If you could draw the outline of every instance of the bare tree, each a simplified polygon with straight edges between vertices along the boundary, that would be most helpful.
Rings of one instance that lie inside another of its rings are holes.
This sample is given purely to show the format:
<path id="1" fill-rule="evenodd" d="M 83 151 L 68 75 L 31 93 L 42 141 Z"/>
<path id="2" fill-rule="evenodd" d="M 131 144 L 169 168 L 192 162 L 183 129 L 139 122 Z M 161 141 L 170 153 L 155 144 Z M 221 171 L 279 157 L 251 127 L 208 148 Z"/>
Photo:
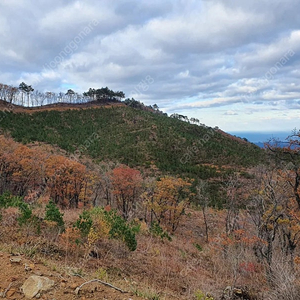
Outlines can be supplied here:
<path id="1" fill-rule="evenodd" d="M 205 226 L 205 231 L 206 241 L 208 244 L 209 240 L 209 226 L 207 214 L 207 209 L 211 201 L 210 200 L 208 188 L 208 183 L 202 180 L 201 180 L 197 186 L 196 188 L 197 192 L 197 199 L 202 211 L 204 224 Z"/>

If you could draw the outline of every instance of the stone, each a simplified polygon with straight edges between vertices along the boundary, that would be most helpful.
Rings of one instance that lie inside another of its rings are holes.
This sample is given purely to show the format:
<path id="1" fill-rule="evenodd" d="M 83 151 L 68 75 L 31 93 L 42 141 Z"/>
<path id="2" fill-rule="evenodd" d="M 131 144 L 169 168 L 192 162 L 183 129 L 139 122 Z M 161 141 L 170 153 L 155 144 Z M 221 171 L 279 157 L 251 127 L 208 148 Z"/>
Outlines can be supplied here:
<path id="1" fill-rule="evenodd" d="M 11 259 L 10 257 L 10 262 L 13 263 L 20 263 L 22 261 L 21 257 L 12 257 Z"/>
<path id="2" fill-rule="evenodd" d="M 21 288 L 26 298 L 31 299 L 37 295 L 39 293 L 43 291 L 47 291 L 51 289 L 54 286 L 55 282 L 46 277 L 34 275 L 32 275 L 26 280 Z"/>
<path id="3" fill-rule="evenodd" d="M 33 264 L 29 264 L 25 263 L 24 266 L 25 271 L 30 271 L 34 269 L 35 267 L 36 266 L 32 263 Z"/>

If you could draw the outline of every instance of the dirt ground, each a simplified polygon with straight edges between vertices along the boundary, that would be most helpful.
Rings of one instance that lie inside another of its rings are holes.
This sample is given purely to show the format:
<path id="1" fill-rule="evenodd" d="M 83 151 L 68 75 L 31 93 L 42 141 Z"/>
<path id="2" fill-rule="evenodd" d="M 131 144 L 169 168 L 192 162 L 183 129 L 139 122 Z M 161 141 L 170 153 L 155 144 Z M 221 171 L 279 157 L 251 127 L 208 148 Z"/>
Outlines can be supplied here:
<path id="1" fill-rule="evenodd" d="M 52 104 L 36 107 L 23 107 L 18 105 L 10 104 L 9 103 L 2 100 L 0 100 L 0 111 L 8 112 L 21 113 L 28 113 L 30 114 L 35 112 L 44 111 L 49 111 L 56 110 L 54 111 L 76 110 L 94 108 L 110 108 L 113 106 L 125 106 L 125 104 L 123 103 L 114 102 L 110 103 L 96 103 L 94 102 L 77 104 L 71 103 L 60 103 Z"/>
<path id="2" fill-rule="evenodd" d="M 61 274 L 50 267 L 44 265 L 42 262 L 29 260 L 22 255 L 14 255 L 0 251 L 0 295 L 5 299 L 25 299 L 25 297 L 21 290 L 21 288 L 26 279 L 33 275 L 45 276 L 54 281 L 55 283 L 54 287 L 49 292 L 42 292 L 38 299 L 49 300 L 69 300 L 78 299 L 82 300 L 89 299 L 129 300 L 132 300 L 143 299 L 136 296 L 131 292 L 126 291 L 123 293 L 111 287 L 106 286 L 100 283 L 91 283 L 87 284 L 80 289 L 78 295 L 76 295 L 75 290 L 86 281 L 86 280 L 76 275 Z M 21 260 L 20 262 L 11 262 L 14 260 Z"/>

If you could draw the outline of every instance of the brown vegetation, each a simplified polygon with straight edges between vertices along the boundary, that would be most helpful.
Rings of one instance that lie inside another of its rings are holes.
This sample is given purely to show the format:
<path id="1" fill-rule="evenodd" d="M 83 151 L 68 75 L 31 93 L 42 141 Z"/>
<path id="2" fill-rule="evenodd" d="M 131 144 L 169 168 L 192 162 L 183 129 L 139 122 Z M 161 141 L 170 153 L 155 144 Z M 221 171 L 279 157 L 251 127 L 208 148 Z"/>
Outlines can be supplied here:
<path id="1" fill-rule="evenodd" d="M 188 299 L 205 300 L 228 299 L 285 299 L 293 300 L 299 298 L 300 252 L 299 163 L 296 138 L 285 149 L 269 146 L 274 157 L 269 166 L 260 166 L 248 171 L 251 178 L 246 182 L 237 172 L 223 179 L 224 207 L 218 210 L 210 207 L 210 195 L 203 181 L 195 186 L 196 193 L 191 192 L 192 182 L 183 178 L 168 176 L 157 178 L 146 177 L 142 172 L 124 165 L 105 163 L 101 166 L 88 166 L 64 156 L 46 152 L 38 147 L 29 147 L 15 142 L 9 138 L 0 136 L 0 193 L 11 192 L 1 196 L 1 224 L 0 231 L 2 255 L 7 258 L 9 253 L 18 253 L 31 258 L 34 263 L 52 266 L 53 270 L 71 282 L 78 275 L 87 280 L 96 279 L 105 281 L 146 299 Z M 58 224 L 63 217 L 63 225 Z"/>

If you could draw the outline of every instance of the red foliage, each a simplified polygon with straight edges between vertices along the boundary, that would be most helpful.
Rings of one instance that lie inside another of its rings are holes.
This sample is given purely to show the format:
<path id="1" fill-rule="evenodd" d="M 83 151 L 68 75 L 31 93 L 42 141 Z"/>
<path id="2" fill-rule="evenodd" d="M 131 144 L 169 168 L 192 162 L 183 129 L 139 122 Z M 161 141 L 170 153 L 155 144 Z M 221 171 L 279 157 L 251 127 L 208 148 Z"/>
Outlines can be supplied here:
<path id="1" fill-rule="evenodd" d="M 136 202 L 139 195 L 139 191 L 142 183 L 142 179 L 140 171 L 128 167 L 124 165 L 121 165 L 113 170 L 111 174 L 111 178 L 113 187 L 113 192 L 116 197 L 118 209 L 121 211 L 124 218 L 128 219 L 131 211 Z"/>

